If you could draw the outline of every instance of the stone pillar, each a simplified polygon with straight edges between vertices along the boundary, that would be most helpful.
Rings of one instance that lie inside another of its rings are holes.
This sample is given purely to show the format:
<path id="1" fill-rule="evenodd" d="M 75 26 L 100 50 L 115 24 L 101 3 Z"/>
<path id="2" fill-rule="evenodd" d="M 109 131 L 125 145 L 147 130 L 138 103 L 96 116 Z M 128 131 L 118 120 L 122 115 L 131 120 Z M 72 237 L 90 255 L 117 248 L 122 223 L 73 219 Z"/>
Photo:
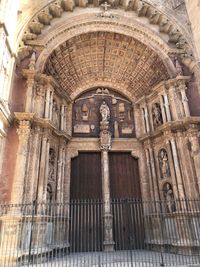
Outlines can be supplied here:
<path id="1" fill-rule="evenodd" d="M 61 184 L 61 188 L 60 192 L 61 191 L 60 195 L 60 199 L 61 203 L 63 203 L 64 197 L 64 187 L 65 179 L 66 163 L 66 153 L 65 148 L 63 148 L 62 153 L 62 169 Z"/>
<path id="2" fill-rule="evenodd" d="M 15 204 L 19 204 L 23 202 L 23 194 L 24 186 L 26 178 L 26 168 L 28 151 L 30 132 L 30 121 L 25 120 L 21 120 L 19 123 L 19 128 L 17 129 L 18 137 L 19 135 L 19 140 L 17 156 L 14 179 L 12 187 L 11 202 Z"/>
<path id="3" fill-rule="evenodd" d="M 62 103 L 61 110 L 61 123 L 60 127 L 63 132 L 64 130 L 64 115 L 65 107 Z"/>
<path id="4" fill-rule="evenodd" d="M 46 159 L 44 163 L 45 165 L 45 173 L 43 181 L 43 197 L 42 199 L 44 202 L 47 201 L 47 186 L 48 182 L 49 170 L 49 156 L 50 144 L 48 139 L 46 149 Z"/>
<path id="5" fill-rule="evenodd" d="M 44 90 L 45 90 L 43 85 L 41 84 L 37 84 L 35 90 L 36 90 L 35 93 L 35 102 L 34 111 L 37 115 L 38 117 L 43 118 L 44 116 L 44 112 L 46 112 L 45 103 L 44 98 L 45 100 L 45 94 Z"/>
<path id="6" fill-rule="evenodd" d="M 200 191 L 200 151 L 199 136 L 200 134 L 198 126 L 193 124 L 194 125 L 190 125 L 189 129 L 187 134 L 191 145 L 191 155 L 193 159 L 196 175 L 198 185 L 199 193 Z"/>
<path id="7" fill-rule="evenodd" d="M 147 166 L 148 170 L 148 174 L 149 180 L 150 190 L 151 200 L 155 200 L 155 196 L 153 182 L 153 178 L 154 180 L 151 167 L 150 157 L 150 153 L 148 148 L 145 149 L 146 154 Z"/>
<path id="8" fill-rule="evenodd" d="M 65 105 L 64 109 L 63 120 L 63 131 L 66 131 L 66 123 L 67 125 L 66 118 L 66 114 L 67 110 Z"/>
<path id="9" fill-rule="evenodd" d="M 57 202 L 61 202 L 61 191 L 63 188 L 62 189 L 62 184 L 63 168 L 63 149 L 62 145 L 60 145 L 59 150 L 59 158 L 58 162 L 57 177 Z"/>
<path id="10" fill-rule="evenodd" d="M 188 88 L 184 85 L 181 85 L 179 86 L 182 100 L 182 102 L 184 110 L 185 116 L 188 117 L 190 116 L 190 112 L 188 103 L 188 99 L 186 93 L 186 89 Z"/>
<path id="11" fill-rule="evenodd" d="M 110 192 L 110 188 L 109 167 L 109 161 L 108 152 L 111 148 L 111 134 L 109 130 L 109 126 L 110 112 L 108 105 L 103 101 L 100 107 L 100 111 L 102 120 L 101 119 L 100 126 L 100 137 L 99 142 L 101 153 L 101 160 L 102 176 L 103 202 L 104 200 L 103 207 L 104 229 L 104 241 L 103 243 L 105 252 L 106 251 L 113 251 L 114 249 L 113 232 L 113 217 L 111 213 Z"/>
<path id="12" fill-rule="evenodd" d="M 134 111 L 135 125 L 136 133 L 136 137 L 140 137 L 142 133 L 142 122 L 141 124 L 142 117 L 141 110 L 138 104 L 134 106 Z"/>
<path id="13" fill-rule="evenodd" d="M 168 97 L 166 93 L 165 92 L 163 96 L 164 98 L 164 104 L 166 112 L 166 118 L 169 123 L 171 120 L 171 114 L 170 109 L 169 105 L 170 107 Z"/>
<path id="14" fill-rule="evenodd" d="M 145 102 L 144 111 L 146 126 L 146 130 L 148 134 L 150 131 L 149 115 L 147 105 Z"/>
<path id="15" fill-rule="evenodd" d="M 39 170 L 39 174 L 37 188 L 37 200 L 38 202 L 42 202 L 43 200 L 43 187 L 45 176 L 45 166 L 47 154 L 47 144 L 48 140 L 46 135 L 45 134 L 42 138 L 41 149 L 41 154 Z"/>
<path id="16" fill-rule="evenodd" d="M 162 113 L 163 123 L 166 123 L 167 120 L 165 111 L 165 107 L 164 102 L 163 95 L 160 94 L 159 96 L 160 100 L 161 111 Z"/>
<path id="17" fill-rule="evenodd" d="M 171 142 L 172 152 L 174 164 L 175 174 L 176 174 L 178 190 L 180 198 L 183 199 L 185 198 L 185 196 L 183 184 L 181 172 L 179 161 L 179 157 L 177 152 L 177 148 L 175 139 L 172 135 L 170 142 Z"/>
<path id="18" fill-rule="evenodd" d="M 36 199 L 36 187 L 38 179 L 38 174 L 40 149 L 41 140 L 40 135 L 40 127 L 38 126 L 36 126 L 32 133 L 33 137 L 31 146 L 31 150 L 29 160 L 30 161 L 29 164 L 28 175 L 27 179 L 29 180 L 28 183 L 27 197 L 27 201 L 30 203 L 32 203 L 32 201 Z"/>
<path id="19" fill-rule="evenodd" d="M 67 108 L 66 117 L 67 115 L 66 127 L 66 131 L 68 135 L 72 135 L 72 103 L 69 103 Z"/>
<path id="20" fill-rule="evenodd" d="M 47 88 L 46 94 L 45 107 L 45 118 L 48 119 L 51 117 L 49 116 L 50 114 L 49 115 L 50 101 L 50 88 Z"/>
<path id="21" fill-rule="evenodd" d="M 166 142 L 165 140 L 167 152 L 168 153 L 168 157 L 170 168 L 172 183 L 174 196 L 176 200 L 177 199 L 179 198 L 177 184 L 175 171 L 174 166 L 174 162 L 172 152 L 170 140 L 170 136 L 169 138 L 169 140 L 167 136 Z"/>
<path id="22" fill-rule="evenodd" d="M 183 181 L 185 186 L 185 193 L 187 198 L 191 198 L 198 197 L 197 188 L 196 189 L 195 173 L 194 173 L 191 159 L 188 148 L 187 141 L 185 134 L 185 132 L 183 132 L 180 130 L 181 131 L 177 131 L 176 136 L 177 145 L 180 153 L 180 162 L 183 175 L 184 179 Z"/>
<path id="23" fill-rule="evenodd" d="M 30 77 L 32 76 L 28 77 L 27 82 L 26 100 L 25 108 L 25 112 L 32 112 L 33 105 L 32 101 L 33 103 L 33 89 L 35 81 L 34 82 L 34 77 Z"/>
<path id="24" fill-rule="evenodd" d="M 104 150 L 101 153 L 102 176 L 103 199 L 104 203 L 104 247 L 105 251 L 112 251 L 114 250 L 113 233 L 113 217 L 111 213 L 110 198 L 110 190 L 109 171 L 109 164 L 108 151 Z"/>
<path id="25" fill-rule="evenodd" d="M 169 90 L 170 102 L 171 109 L 172 113 L 173 120 L 177 120 L 181 118 L 181 113 L 178 99 L 177 98 L 176 89 L 174 84 L 170 84 Z"/>
<path id="26" fill-rule="evenodd" d="M 153 180 L 153 184 L 154 190 L 155 200 L 158 201 L 160 199 L 159 194 L 159 190 L 157 178 L 158 178 L 156 171 L 155 164 L 155 159 L 154 152 L 152 147 L 149 147 L 150 159 L 152 172 Z"/>
<path id="27" fill-rule="evenodd" d="M 49 119 L 52 120 L 52 116 L 53 106 L 53 91 L 50 92 L 50 97 L 49 110 Z"/>

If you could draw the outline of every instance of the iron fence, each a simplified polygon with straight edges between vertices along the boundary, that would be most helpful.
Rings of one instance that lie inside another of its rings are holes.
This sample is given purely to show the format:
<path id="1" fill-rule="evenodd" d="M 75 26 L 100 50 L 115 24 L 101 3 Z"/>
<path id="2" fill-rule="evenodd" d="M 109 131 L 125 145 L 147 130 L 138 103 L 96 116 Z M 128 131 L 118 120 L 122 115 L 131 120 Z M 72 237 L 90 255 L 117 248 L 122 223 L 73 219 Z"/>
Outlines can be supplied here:
<path id="1" fill-rule="evenodd" d="M 91 266 L 114 266 L 131 266 L 200 266 L 200 200 L 147 201 L 132 199 L 117 199 L 105 204 L 102 200 L 74 200 L 69 203 L 38 203 L 13 205 L 9 204 L 0 204 L 0 267 L 33 266 L 56 266 L 60 267 Z M 109 204 L 110 208 L 111 223 L 108 230 L 112 232 L 110 236 L 111 240 L 105 240 L 107 235 L 108 227 L 106 224 L 104 207 Z"/>

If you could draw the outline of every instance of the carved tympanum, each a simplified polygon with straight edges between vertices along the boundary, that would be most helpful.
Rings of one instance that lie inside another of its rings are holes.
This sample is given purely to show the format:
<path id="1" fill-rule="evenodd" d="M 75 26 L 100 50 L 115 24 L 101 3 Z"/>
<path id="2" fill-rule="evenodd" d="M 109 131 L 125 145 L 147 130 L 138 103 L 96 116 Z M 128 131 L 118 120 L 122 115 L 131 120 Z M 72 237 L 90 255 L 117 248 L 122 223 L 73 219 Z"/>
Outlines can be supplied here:
<path id="1" fill-rule="evenodd" d="M 132 103 L 127 99 L 123 96 L 107 88 L 97 88 L 83 94 L 76 99 L 73 108 L 73 135 L 76 137 L 99 137 L 101 129 L 100 128 L 100 122 L 109 122 L 109 129 L 111 137 L 118 138 L 124 138 L 135 137 L 134 123 Z"/>

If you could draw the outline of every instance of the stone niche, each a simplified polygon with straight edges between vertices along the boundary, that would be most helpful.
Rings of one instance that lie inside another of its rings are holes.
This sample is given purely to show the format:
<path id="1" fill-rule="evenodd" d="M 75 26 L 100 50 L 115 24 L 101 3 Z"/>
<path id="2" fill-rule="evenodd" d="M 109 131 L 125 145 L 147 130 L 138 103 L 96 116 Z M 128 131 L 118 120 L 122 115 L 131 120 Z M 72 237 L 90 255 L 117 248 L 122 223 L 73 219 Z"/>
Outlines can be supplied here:
<path id="1" fill-rule="evenodd" d="M 133 109 L 131 101 L 126 98 L 118 93 L 107 88 L 96 88 L 81 95 L 74 101 L 73 110 L 73 137 L 98 137 L 100 132 L 100 114 L 99 110 L 101 105 L 104 100 L 108 106 L 110 110 L 110 116 L 109 120 L 110 130 L 112 138 L 135 138 L 135 130 Z"/>

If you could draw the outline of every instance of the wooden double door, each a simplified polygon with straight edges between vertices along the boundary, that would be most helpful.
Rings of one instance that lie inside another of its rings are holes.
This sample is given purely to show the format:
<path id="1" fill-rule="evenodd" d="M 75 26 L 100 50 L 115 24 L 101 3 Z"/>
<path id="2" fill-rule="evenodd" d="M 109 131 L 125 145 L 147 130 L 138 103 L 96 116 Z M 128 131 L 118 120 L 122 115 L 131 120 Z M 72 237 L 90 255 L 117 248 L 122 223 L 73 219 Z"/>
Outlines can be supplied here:
<path id="1" fill-rule="evenodd" d="M 103 249 L 103 199 L 102 184 L 101 161 L 101 153 L 97 152 L 81 152 L 78 157 L 72 159 L 71 166 L 71 175 L 70 194 L 71 204 L 70 215 L 71 219 L 70 228 L 70 237 L 71 249 L 73 252 L 78 251 L 99 251 Z M 111 207 L 113 218 L 113 230 L 115 246 L 115 249 L 131 249 L 129 248 L 137 245 L 135 241 L 140 222 L 137 219 L 134 212 L 134 206 L 130 204 L 130 200 L 137 198 L 137 200 L 141 198 L 140 182 L 139 178 L 138 163 L 137 159 L 133 158 L 130 153 L 122 152 L 109 152 L 109 169 L 110 185 Z"/>

